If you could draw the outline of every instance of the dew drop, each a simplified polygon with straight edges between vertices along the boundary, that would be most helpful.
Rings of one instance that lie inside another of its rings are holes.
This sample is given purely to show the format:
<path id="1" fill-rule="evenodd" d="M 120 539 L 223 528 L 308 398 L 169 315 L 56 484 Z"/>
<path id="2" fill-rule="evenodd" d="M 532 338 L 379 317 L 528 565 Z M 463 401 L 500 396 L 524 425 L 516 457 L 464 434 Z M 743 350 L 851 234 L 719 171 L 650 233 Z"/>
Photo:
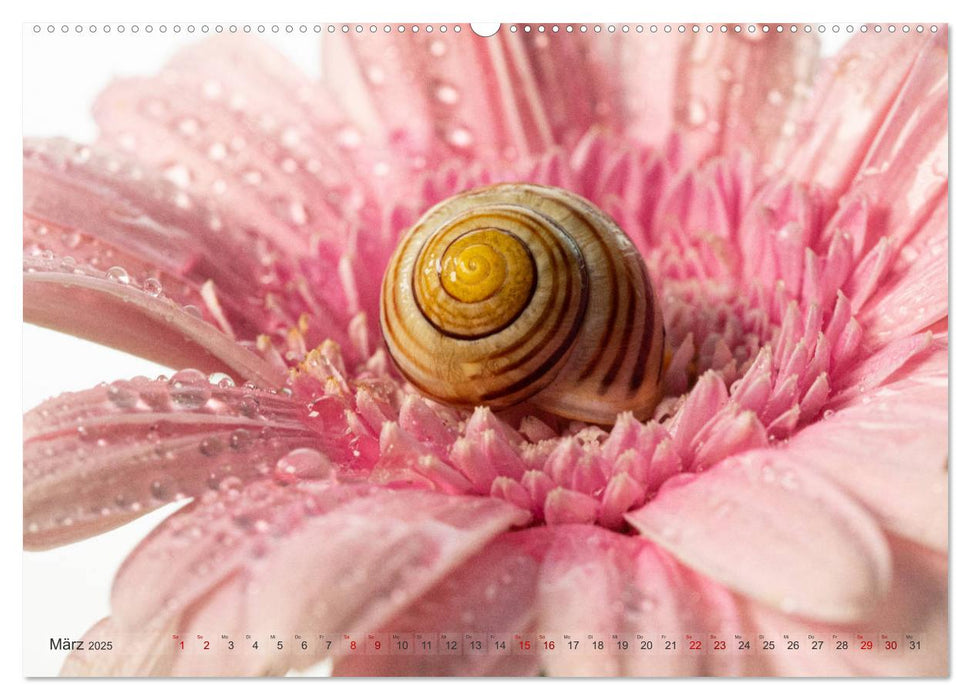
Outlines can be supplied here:
<path id="1" fill-rule="evenodd" d="M 162 284 L 158 279 L 150 277 L 144 280 L 142 284 L 142 289 L 151 296 L 157 298 L 162 295 Z"/>
<path id="2" fill-rule="evenodd" d="M 256 398 L 250 395 L 245 395 L 240 401 L 238 405 L 238 409 L 241 414 L 247 417 L 252 418 L 257 416 L 259 412 L 259 404 Z"/>
<path id="3" fill-rule="evenodd" d="M 170 394 L 168 386 L 160 386 L 156 384 L 151 384 L 144 387 L 139 390 L 139 397 L 147 406 L 156 411 L 163 412 L 169 409 L 170 405 Z"/>
<path id="4" fill-rule="evenodd" d="M 203 87 L 203 93 L 206 98 L 211 99 L 218 98 L 222 92 L 222 86 L 218 81 L 210 79 L 206 81 Z"/>
<path id="5" fill-rule="evenodd" d="M 299 226 L 303 226 L 307 224 L 309 219 L 308 213 L 306 208 L 300 201 L 295 200 L 290 203 L 289 212 L 290 217 L 293 223 Z"/>
<path id="6" fill-rule="evenodd" d="M 200 442 L 199 450 L 203 455 L 211 457 L 220 453 L 223 449 L 223 442 L 217 437 L 212 436 L 204 439 Z"/>
<path id="7" fill-rule="evenodd" d="M 244 483 L 238 477 L 230 476 L 219 482 L 218 488 L 221 492 L 233 495 L 238 495 Z"/>
<path id="8" fill-rule="evenodd" d="M 183 164 L 174 164 L 163 170 L 163 177 L 180 188 L 186 188 L 191 184 L 192 178 L 189 169 Z"/>
<path id="9" fill-rule="evenodd" d="M 689 124 L 696 127 L 702 125 L 707 121 L 708 115 L 708 110 L 704 102 L 698 98 L 692 98 L 688 103 L 686 116 Z"/>
<path id="10" fill-rule="evenodd" d="M 292 451 L 280 459 L 277 463 L 274 470 L 274 478 L 278 483 L 286 485 L 302 479 L 321 479 L 330 475 L 333 471 L 333 465 L 327 457 L 319 451 L 307 448 L 299 448 Z"/>
<path id="11" fill-rule="evenodd" d="M 131 386 L 129 382 L 121 380 L 112 383 L 107 387 L 106 391 L 108 399 L 118 408 L 122 410 L 130 410 L 135 406 L 138 400 L 138 394 Z"/>
<path id="12" fill-rule="evenodd" d="M 790 491 L 794 491 L 798 489 L 799 484 L 797 479 L 793 473 L 788 471 L 783 473 L 779 481 L 780 485 L 785 489 Z"/>
<path id="13" fill-rule="evenodd" d="M 62 236 L 62 242 L 68 247 L 73 249 L 78 247 L 82 243 L 83 239 L 82 235 L 79 232 L 75 231 Z"/>
<path id="14" fill-rule="evenodd" d="M 217 142 L 212 144 L 208 150 L 208 155 L 211 160 L 218 161 L 226 157 L 228 151 L 224 143 Z"/>
<path id="15" fill-rule="evenodd" d="M 448 132 L 446 139 L 451 145 L 460 148 L 466 148 L 471 146 L 473 139 L 471 131 L 464 127 L 456 127 Z"/>
<path id="16" fill-rule="evenodd" d="M 160 481 L 153 481 L 150 487 L 150 491 L 153 498 L 161 501 L 168 500 L 168 490 L 165 485 Z"/>
<path id="17" fill-rule="evenodd" d="M 196 134 L 199 130 L 199 124 L 197 120 L 193 118 L 185 118 L 180 120 L 177 127 L 180 132 L 184 135 L 189 136 Z"/>
<path id="18" fill-rule="evenodd" d="M 194 410 L 203 407 L 211 396 L 211 389 L 206 375 L 197 370 L 190 369 L 180 371 L 173 375 L 169 382 L 171 400 L 176 407 L 187 410 Z"/>
<path id="19" fill-rule="evenodd" d="M 379 66 L 372 66 L 366 70 L 367 79 L 374 85 L 380 85 L 384 84 L 386 77 L 385 71 Z"/>
<path id="20" fill-rule="evenodd" d="M 454 105 L 458 102 L 459 96 L 459 92 L 455 87 L 443 83 L 438 86 L 435 91 L 435 97 L 440 102 L 447 105 Z"/>
<path id="21" fill-rule="evenodd" d="M 250 431 L 241 428 L 233 431 L 230 436 L 229 441 L 230 448 L 235 451 L 244 451 L 250 448 L 253 442 L 253 437 Z"/>
<path id="22" fill-rule="evenodd" d="M 209 383 L 217 386 L 221 388 L 230 388 L 236 385 L 235 383 L 229 375 L 220 372 L 216 372 L 209 375 L 208 378 Z"/>
<path id="23" fill-rule="evenodd" d="M 357 148 L 361 144 L 362 140 L 361 134 L 355 129 L 351 127 L 344 127 L 337 134 L 337 142 L 342 148 L 349 149 Z"/>
<path id="24" fill-rule="evenodd" d="M 112 281 L 122 284 L 130 284 L 130 278 L 126 270 L 119 266 L 113 266 L 106 271 L 106 278 Z"/>

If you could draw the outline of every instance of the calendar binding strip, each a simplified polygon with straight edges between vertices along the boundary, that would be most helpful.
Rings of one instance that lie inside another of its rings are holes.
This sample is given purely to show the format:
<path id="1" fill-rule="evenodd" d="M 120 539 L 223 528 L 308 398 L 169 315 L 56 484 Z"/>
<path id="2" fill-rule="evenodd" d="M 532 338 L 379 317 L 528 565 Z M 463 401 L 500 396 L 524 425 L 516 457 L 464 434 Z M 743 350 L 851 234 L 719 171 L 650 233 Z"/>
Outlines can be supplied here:
<path id="1" fill-rule="evenodd" d="M 288 23 L 284 24 L 252 23 L 203 24 L 189 23 L 157 24 L 135 24 L 27 23 L 34 34 L 124 34 L 181 33 L 206 35 L 227 33 L 260 34 L 369 34 L 461 33 L 465 24 L 398 24 L 352 23 L 330 24 Z M 744 23 L 672 24 L 619 23 L 601 24 L 578 23 L 562 24 L 514 24 L 502 24 L 498 30 L 507 32 L 572 33 L 681 33 L 706 34 L 720 33 L 751 34 L 762 33 L 841 33 L 865 32 L 911 33 L 938 32 L 942 25 L 917 23 L 865 24 Z M 470 30 L 476 32 L 474 25 Z"/>

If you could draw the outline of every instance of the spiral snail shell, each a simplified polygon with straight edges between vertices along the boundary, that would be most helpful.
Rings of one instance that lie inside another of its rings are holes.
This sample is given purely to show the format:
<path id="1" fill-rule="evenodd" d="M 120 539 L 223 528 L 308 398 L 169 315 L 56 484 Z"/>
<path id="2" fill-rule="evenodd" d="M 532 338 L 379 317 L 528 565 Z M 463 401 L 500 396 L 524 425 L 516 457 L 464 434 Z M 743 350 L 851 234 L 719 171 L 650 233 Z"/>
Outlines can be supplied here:
<path id="1" fill-rule="evenodd" d="M 403 376 L 425 395 L 458 406 L 487 405 L 500 410 L 523 402 L 570 419 L 609 424 L 623 411 L 632 411 L 639 419 L 650 416 L 659 399 L 664 339 L 663 321 L 641 256 L 618 225 L 586 199 L 562 189 L 530 184 L 499 184 L 461 193 L 432 207 L 401 240 L 384 275 L 381 304 L 381 325 L 390 355 Z"/>

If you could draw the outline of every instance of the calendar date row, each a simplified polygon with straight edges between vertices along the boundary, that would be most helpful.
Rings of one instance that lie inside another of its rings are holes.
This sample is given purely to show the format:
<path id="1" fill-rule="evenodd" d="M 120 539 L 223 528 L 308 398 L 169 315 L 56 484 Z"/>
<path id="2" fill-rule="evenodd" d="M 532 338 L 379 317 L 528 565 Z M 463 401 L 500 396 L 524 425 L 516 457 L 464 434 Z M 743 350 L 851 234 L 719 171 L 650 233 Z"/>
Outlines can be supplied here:
<path id="1" fill-rule="evenodd" d="M 254 653 L 309 653 L 322 655 L 347 654 L 481 654 L 502 655 L 525 654 L 795 654 L 845 653 L 896 654 L 921 652 L 923 641 L 920 634 L 848 634 L 792 635 L 788 634 L 726 635 L 697 633 L 664 634 L 456 633 L 438 632 L 410 633 L 355 633 L 266 635 L 246 634 L 172 634 L 171 639 L 174 651 L 184 653 Z"/>

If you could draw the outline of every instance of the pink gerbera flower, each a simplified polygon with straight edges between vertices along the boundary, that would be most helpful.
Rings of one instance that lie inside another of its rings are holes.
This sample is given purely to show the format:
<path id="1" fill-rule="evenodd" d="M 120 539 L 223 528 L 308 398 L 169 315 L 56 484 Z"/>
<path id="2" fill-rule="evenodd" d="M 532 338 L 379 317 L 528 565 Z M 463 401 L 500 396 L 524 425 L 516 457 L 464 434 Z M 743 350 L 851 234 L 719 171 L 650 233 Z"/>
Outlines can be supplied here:
<path id="1" fill-rule="evenodd" d="M 24 543 L 29 550 L 58 546 L 106 531 L 174 500 L 191 499 L 141 543 L 116 575 L 111 617 L 98 622 L 91 638 L 118 639 L 119 654 L 73 654 L 65 674 L 277 674 L 331 657 L 336 674 L 829 675 L 947 673 L 947 34 L 859 34 L 818 71 L 812 34 L 618 35 L 527 33 L 507 27 L 487 40 L 462 32 L 326 37 L 323 84 L 308 81 L 262 43 L 219 38 L 182 51 L 157 77 L 116 80 L 94 106 L 102 137 L 90 147 L 53 140 L 25 144 L 24 319 L 127 350 L 178 369 L 170 378 L 122 380 L 48 400 L 24 417 Z M 553 421 L 546 416 L 457 410 L 421 397 L 398 377 L 383 348 L 378 312 L 381 275 L 402 232 L 426 209 L 458 191 L 497 181 L 527 181 L 564 187 L 592 200 L 616 219 L 643 254 L 663 308 L 669 354 L 664 399 L 649 422 L 622 413 L 612 428 Z M 357 654 L 339 641 L 328 649 L 317 633 L 490 634 L 559 641 L 566 632 L 608 641 L 607 650 L 520 654 Z M 919 634 L 921 653 L 706 653 L 621 653 L 610 639 L 686 639 L 751 639 L 760 634 L 849 639 L 854 634 Z M 286 641 L 272 653 L 230 654 L 219 636 Z M 210 634 L 212 654 L 177 652 L 171 634 Z"/>

